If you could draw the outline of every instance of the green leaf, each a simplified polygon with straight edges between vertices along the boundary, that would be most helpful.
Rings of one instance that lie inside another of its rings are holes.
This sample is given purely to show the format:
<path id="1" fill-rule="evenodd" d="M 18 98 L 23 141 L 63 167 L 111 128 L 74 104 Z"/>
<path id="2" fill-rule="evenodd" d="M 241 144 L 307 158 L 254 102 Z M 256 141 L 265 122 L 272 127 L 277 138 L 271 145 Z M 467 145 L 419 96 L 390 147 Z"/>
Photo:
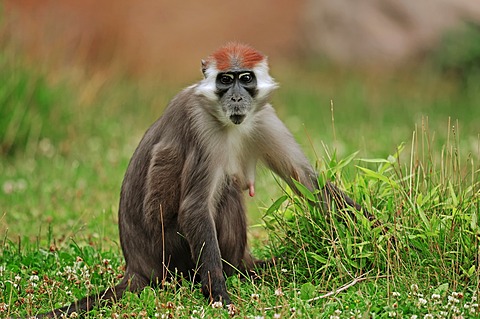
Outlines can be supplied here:
<path id="1" fill-rule="evenodd" d="M 339 170 L 346 166 L 353 161 L 353 160 L 359 152 L 358 151 L 353 153 L 347 157 L 339 161 L 335 168 L 337 170 Z"/>
<path id="2" fill-rule="evenodd" d="M 419 215 L 421 219 L 425 225 L 428 231 L 429 230 L 431 229 L 431 225 L 430 222 L 426 216 L 424 212 L 421 208 L 417 206 L 417 210 Z"/>
<path id="3" fill-rule="evenodd" d="M 327 264 L 328 261 L 329 260 L 313 252 L 309 252 L 308 254 L 309 256 L 323 264 Z"/>
<path id="4" fill-rule="evenodd" d="M 453 188 L 453 186 L 451 182 L 449 181 L 448 185 L 450 193 L 450 195 L 452 199 L 453 206 L 458 206 L 458 199 Z"/>
<path id="5" fill-rule="evenodd" d="M 316 289 L 314 285 L 310 283 L 306 283 L 302 285 L 300 289 L 300 298 L 303 300 L 307 300 L 313 298 L 313 297 L 315 293 Z"/>
<path id="6" fill-rule="evenodd" d="M 294 184 L 297 189 L 301 194 L 303 196 L 310 201 L 316 201 L 316 199 L 314 195 L 309 189 L 299 182 L 298 182 L 295 180 L 293 180 Z"/>
<path id="7" fill-rule="evenodd" d="M 472 277 L 475 274 L 476 270 L 476 266 L 474 265 L 472 265 L 468 270 L 467 272 L 468 276 Z"/>
<path id="8" fill-rule="evenodd" d="M 434 292 L 435 293 L 439 295 L 444 295 L 448 292 L 449 284 L 447 283 L 443 283 L 445 284 L 442 284 L 435 289 Z"/>
<path id="9" fill-rule="evenodd" d="M 274 212 L 278 210 L 283 203 L 288 199 L 288 196 L 286 195 L 282 195 L 267 209 L 266 214 L 266 215 L 270 215 Z"/>
<path id="10" fill-rule="evenodd" d="M 477 212 L 475 211 L 472 213 L 470 225 L 472 231 L 477 232 L 475 231 L 479 231 L 477 229 L 478 225 L 477 222 L 478 224 L 478 219 Z"/>
<path id="11" fill-rule="evenodd" d="M 399 188 L 398 184 L 394 181 L 387 177 L 369 169 L 363 167 L 357 166 L 356 167 L 365 173 L 365 175 L 370 177 L 376 179 L 380 180 L 390 185 L 395 188 Z"/>
<path id="12" fill-rule="evenodd" d="M 374 158 L 372 159 L 357 159 L 357 161 L 359 161 L 369 163 L 388 163 L 390 162 L 386 159 L 380 158 Z"/>

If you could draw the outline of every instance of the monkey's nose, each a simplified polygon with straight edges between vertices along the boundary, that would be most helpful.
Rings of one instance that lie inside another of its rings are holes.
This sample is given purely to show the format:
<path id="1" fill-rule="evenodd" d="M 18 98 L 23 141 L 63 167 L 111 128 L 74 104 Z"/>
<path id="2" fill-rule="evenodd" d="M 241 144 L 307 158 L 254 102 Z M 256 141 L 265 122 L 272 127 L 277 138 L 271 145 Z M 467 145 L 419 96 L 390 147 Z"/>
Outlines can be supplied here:
<path id="1" fill-rule="evenodd" d="M 235 102 L 239 102 L 242 101 L 242 96 L 238 95 L 232 95 L 231 100 L 231 101 Z"/>

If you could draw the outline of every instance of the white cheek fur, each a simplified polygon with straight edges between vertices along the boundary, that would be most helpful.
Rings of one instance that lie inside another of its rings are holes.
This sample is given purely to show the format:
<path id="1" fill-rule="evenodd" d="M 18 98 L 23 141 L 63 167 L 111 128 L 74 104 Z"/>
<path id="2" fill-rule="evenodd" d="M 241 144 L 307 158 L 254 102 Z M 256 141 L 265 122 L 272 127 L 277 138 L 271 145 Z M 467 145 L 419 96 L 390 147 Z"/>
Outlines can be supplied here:
<path id="1" fill-rule="evenodd" d="M 216 90 L 216 77 L 219 71 L 213 62 L 205 71 L 205 78 L 197 85 L 195 89 L 195 93 L 204 96 L 208 99 L 212 101 L 218 101 L 217 95 L 215 94 Z"/>
<path id="2" fill-rule="evenodd" d="M 266 58 L 264 60 L 256 65 L 253 69 L 253 71 L 257 79 L 257 91 L 258 89 L 257 100 L 261 100 L 265 98 L 274 90 L 279 86 L 274 80 L 268 73 L 269 70 Z"/>

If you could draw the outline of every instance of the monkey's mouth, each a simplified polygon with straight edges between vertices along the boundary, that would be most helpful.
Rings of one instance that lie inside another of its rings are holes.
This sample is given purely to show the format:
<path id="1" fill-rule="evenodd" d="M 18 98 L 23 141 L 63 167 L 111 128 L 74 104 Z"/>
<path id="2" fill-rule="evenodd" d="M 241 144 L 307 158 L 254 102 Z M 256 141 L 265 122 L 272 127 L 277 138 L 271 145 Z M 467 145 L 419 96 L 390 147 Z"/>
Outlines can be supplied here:
<path id="1" fill-rule="evenodd" d="M 233 121 L 231 122 L 237 125 L 242 123 L 246 116 L 244 115 L 238 114 L 234 114 L 230 116 L 230 120 Z"/>

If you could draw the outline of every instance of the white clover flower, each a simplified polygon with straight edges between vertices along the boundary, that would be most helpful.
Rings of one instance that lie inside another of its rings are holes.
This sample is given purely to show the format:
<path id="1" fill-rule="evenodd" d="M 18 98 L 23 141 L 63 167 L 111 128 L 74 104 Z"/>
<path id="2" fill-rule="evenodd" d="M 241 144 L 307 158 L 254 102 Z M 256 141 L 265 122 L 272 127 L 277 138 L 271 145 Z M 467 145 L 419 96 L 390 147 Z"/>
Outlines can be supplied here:
<path id="1" fill-rule="evenodd" d="M 9 194 L 13 193 L 15 189 L 15 185 L 13 181 L 5 181 L 3 184 L 2 188 L 4 193 L 8 195 Z"/>
<path id="2" fill-rule="evenodd" d="M 453 291 L 451 295 L 453 296 L 451 297 L 457 298 L 461 295 L 459 293 L 454 291 L 454 293 Z"/>
<path id="3" fill-rule="evenodd" d="M 418 319 L 418 316 L 417 315 L 413 315 L 409 318 L 412 319 Z"/>
<path id="4" fill-rule="evenodd" d="M 398 292 L 394 291 L 393 293 L 392 291 L 392 296 L 398 298 L 396 297 L 400 297 L 402 295 Z"/>
<path id="5" fill-rule="evenodd" d="M 424 319 L 433 319 L 434 318 L 432 314 L 426 314 L 424 317 Z"/>
<path id="6" fill-rule="evenodd" d="M 275 313 L 273 317 L 275 319 L 280 319 L 281 317 L 281 315 L 277 313 Z"/>
<path id="7" fill-rule="evenodd" d="M 223 303 L 221 301 L 217 301 L 212 303 L 212 308 L 221 308 L 223 307 Z"/>
<path id="8" fill-rule="evenodd" d="M 427 300 L 423 298 L 419 298 L 418 301 L 420 305 L 424 305 L 427 304 Z"/>
<path id="9" fill-rule="evenodd" d="M 438 294 L 432 294 L 431 299 L 435 299 L 433 300 L 437 299 L 440 299 L 442 297 Z"/>
<path id="10" fill-rule="evenodd" d="M 238 315 L 238 311 L 234 304 L 230 304 L 227 306 L 228 310 L 228 314 L 232 317 L 236 315 L 237 313 Z"/>
<path id="11" fill-rule="evenodd" d="M 277 288 L 275 291 L 275 295 L 278 296 L 283 296 L 284 294 L 281 288 Z"/>

